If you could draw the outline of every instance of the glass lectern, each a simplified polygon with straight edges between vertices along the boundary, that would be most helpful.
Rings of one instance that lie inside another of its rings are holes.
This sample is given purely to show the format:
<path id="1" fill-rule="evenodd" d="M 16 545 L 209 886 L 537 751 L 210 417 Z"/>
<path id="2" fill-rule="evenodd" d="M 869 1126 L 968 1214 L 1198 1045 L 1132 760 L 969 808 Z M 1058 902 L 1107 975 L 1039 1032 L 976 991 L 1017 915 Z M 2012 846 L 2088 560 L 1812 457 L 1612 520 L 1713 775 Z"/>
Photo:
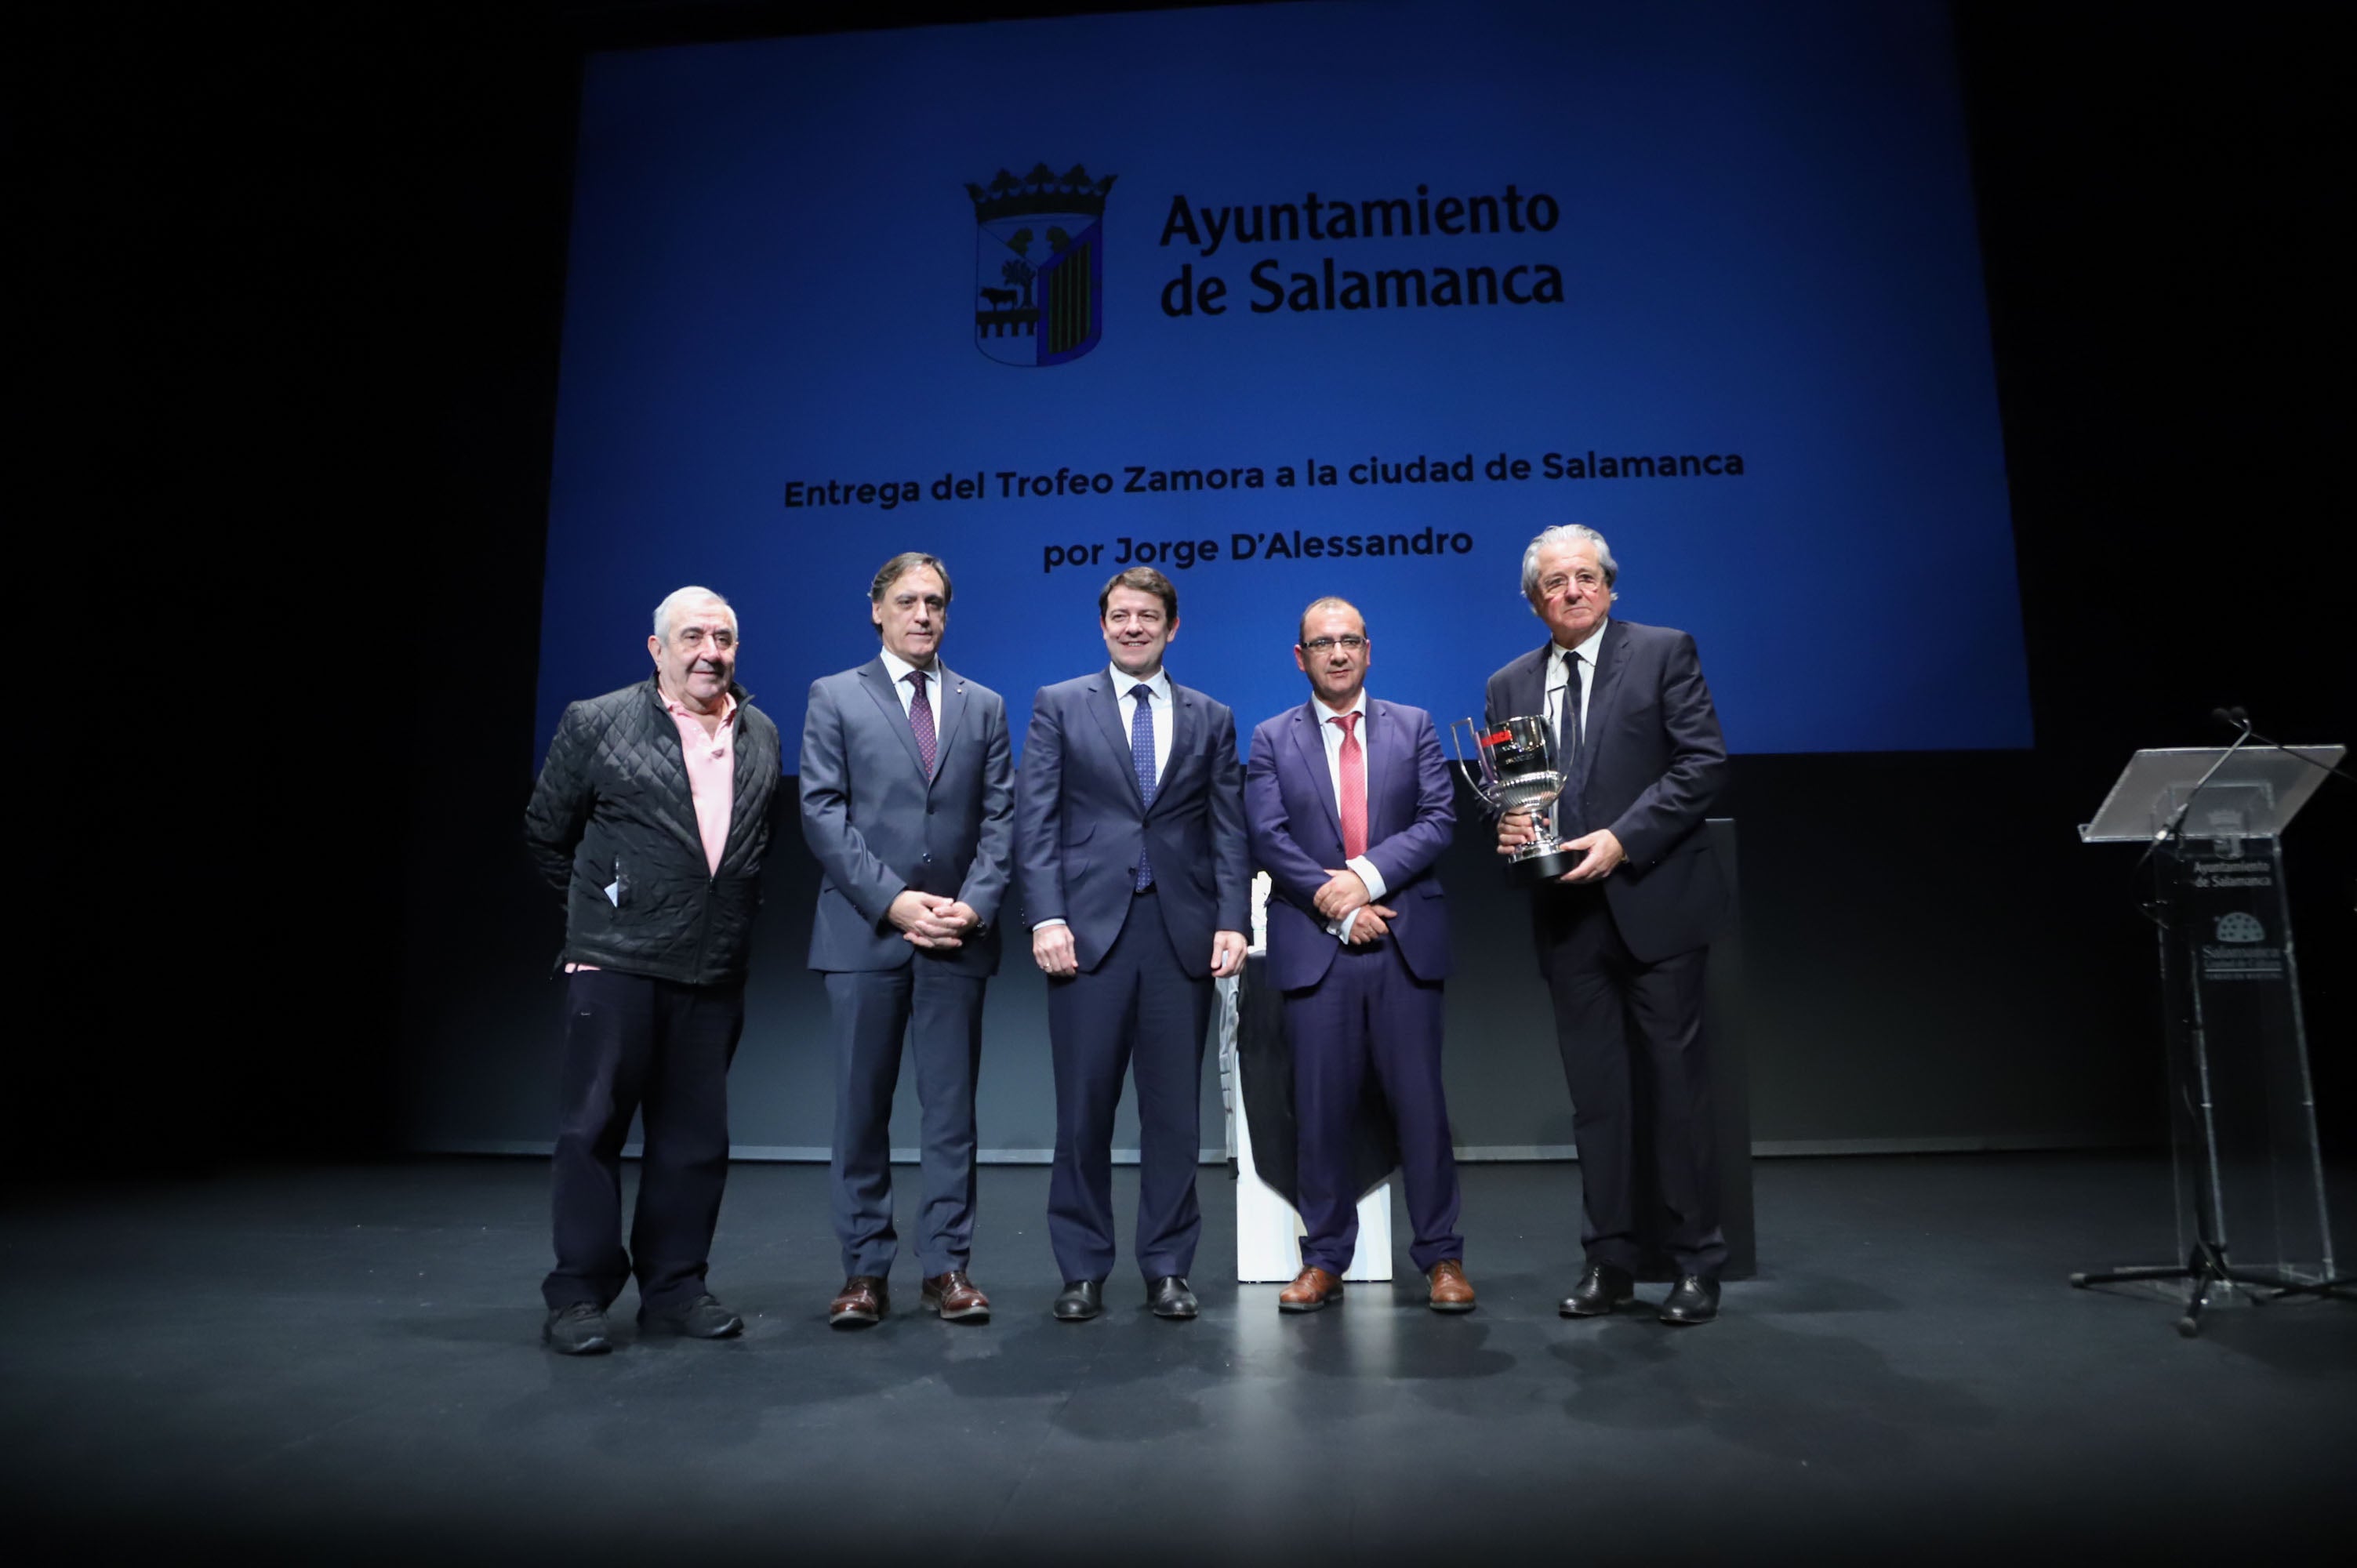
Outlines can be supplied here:
<path id="1" fill-rule="evenodd" d="M 2281 832 L 2344 754 L 2342 746 L 2235 747 L 2137 751 L 2081 838 L 2087 843 L 2142 843 L 2152 873 L 2164 997 L 2178 1235 L 2183 1263 L 2072 1275 L 2078 1287 L 2126 1280 L 2183 1279 L 2190 1286 L 2179 1332 L 2196 1334 L 2204 1305 L 2246 1291 L 2264 1298 L 2330 1293 L 2347 1282 L 2337 1274 L 2319 1146 L 2284 875 Z"/>

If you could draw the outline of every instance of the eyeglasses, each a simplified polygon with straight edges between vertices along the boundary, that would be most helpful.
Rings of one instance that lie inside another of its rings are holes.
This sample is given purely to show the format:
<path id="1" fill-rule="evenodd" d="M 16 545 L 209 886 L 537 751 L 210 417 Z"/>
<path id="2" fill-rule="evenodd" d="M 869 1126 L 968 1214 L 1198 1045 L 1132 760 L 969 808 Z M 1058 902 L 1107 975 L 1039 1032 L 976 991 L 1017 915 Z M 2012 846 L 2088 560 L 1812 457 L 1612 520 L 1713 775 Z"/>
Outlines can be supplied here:
<path id="1" fill-rule="evenodd" d="M 1366 646 L 1367 639 L 1355 635 L 1348 635 L 1339 638 L 1318 638 L 1298 645 L 1307 652 L 1313 654 L 1324 654 L 1339 647 L 1347 652 L 1355 653 Z"/>

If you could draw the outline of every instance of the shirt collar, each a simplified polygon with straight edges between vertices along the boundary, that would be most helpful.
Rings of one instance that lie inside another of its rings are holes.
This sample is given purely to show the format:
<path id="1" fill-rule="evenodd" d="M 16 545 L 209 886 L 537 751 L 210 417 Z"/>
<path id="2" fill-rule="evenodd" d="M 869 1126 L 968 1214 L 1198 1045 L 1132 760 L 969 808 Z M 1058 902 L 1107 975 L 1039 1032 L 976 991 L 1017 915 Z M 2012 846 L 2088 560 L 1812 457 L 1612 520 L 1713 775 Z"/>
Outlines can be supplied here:
<path id="1" fill-rule="evenodd" d="M 1562 666 L 1569 660 L 1583 659 L 1591 665 L 1595 665 L 1603 638 L 1611 623 L 1609 616 L 1598 623 L 1597 629 L 1576 649 L 1568 649 L 1550 641 L 1550 663 Z"/>
<path id="2" fill-rule="evenodd" d="M 905 684 L 908 675 L 919 668 L 888 649 L 880 649 L 879 653 L 895 685 Z M 940 664 L 937 658 L 935 665 L 925 671 L 931 683 L 938 685 L 941 675 Z"/>
<path id="3" fill-rule="evenodd" d="M 1108 667 L 1117 700 L 1126 700 L 1141 678 L 1130 675 L 1117 665 L 1108 663 Z M 1171 701 L 1171 685 L 1166 666 L 1157 669 L 1154 675 L 1142 679 L 1153 693 L 1154 699 L 1167 703 Z"/>
<path id="4" fill-rule="evenodd" d="M 1349 708 L 1338 709 L 1329 706 L 1314 694 L 1311 700 L 1322 726 L 1346 714 L 1357 714 L 1362 716 L 1368 712 L 1368 697 L 1362 685 L 1354 703 Z"/>
<path id="5" fill-rule="evenodd" d="M 700 720 L 709 715 L 698 714 L 662 692 L 658 683 L 658 695 L 669 714 L 680 717 L 692 717 Z M 732 723 L 737 705 L 737 699 L 733 692 L 726 692 L 718 717 L 720 725 L 725 728 Z"/>

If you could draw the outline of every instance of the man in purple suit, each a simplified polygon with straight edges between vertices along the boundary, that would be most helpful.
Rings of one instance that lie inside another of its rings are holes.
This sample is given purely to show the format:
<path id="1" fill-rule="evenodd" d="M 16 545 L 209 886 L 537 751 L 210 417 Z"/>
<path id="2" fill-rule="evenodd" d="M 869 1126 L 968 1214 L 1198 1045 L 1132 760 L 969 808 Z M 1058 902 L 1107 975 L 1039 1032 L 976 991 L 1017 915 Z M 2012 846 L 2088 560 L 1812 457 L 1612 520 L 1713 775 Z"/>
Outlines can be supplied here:
<path id="1" fill-rule="evenodd" d="M 1344 599 L 1318 599 L 1302 615 L 1294 657 L 1312 685 L 1311 701 L 1262 723 L 1253 736 L 1246 770 L 1245 806 L 1254 858 L 1275 885 L 1267 913 L 1267 974 L 1279 991 L 1294 1062 L 1303 1270 L 1278 1297 L 1281 1312 L 1310 1312 L 1340 1299 L 1357 1239 L 1357 1193 L 1351 1185 L 1351 1132 L 1368 1074 L 1380 1085 L 1396 1130 L 1416 1266 L 1426 1274 L 1432 1310 L 1458 1314 L 1476 1305 L 1462 1267 L 1459 1195 L 1442 1081 L 1443 983 L 1450 967 L 1447 908 L 1434 866 L 1451 836 L 1456 817 L 1451 786 L 1431 717 L 1424 710 L 1370 699 L 1364 691 L 1372 648 L 1361 613 Z"/>

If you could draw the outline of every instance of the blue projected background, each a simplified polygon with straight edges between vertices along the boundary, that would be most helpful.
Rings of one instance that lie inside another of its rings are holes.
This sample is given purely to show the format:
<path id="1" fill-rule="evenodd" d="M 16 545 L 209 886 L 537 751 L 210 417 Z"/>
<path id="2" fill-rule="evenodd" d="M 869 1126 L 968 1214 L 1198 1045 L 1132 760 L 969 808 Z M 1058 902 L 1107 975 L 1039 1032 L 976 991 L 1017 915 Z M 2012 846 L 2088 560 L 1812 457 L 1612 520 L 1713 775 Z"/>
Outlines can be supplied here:
<path id="1" fill-rule="evenodd" d="M 1944 7 L 1873 0 L 1595 6 L 1550 4 L 1304 5 L 1060 19 L 683 48 L 593 57 L 584 84 L 537 709 L 544 746 L 564 703 L 642 677 L 647 613 L 671 587 L 697 581 L 737 604 L 745 638 L 740 674 L 794 744 L 809 681 L 873 656 L 866 585 L 891 553 L 931 550 L 955 575 L 946 661 L 1006 694 L 1019 738 L 1035 688 L 1103 664 L 1095 593 L 1143 545 L 1182 594 L 1171 670 L 1255 722 L 1306 695 L 1288 652 L 1299 607 L 1329 592 L 1362 606 L 1374 644 L 1372 689 L 1448 718 L 1478 711 L 1486 675 L 1545 636 L 1517 592 L 1521 548 L 1544 524 L 1584 521 L 1608 535 L 1621 566 L 1620 615 L 1695 633 L 1733 747 L 1756 752 L 2021 746 L 2031 740 L 2011 536 L 1968 168 Z M 1339 204 L 1351 218 L 1427 231 L 1340 234 Z M 1449 198 L 1499 213 L 1476 233 Z M 1169 546 L 1213 544 L 1182 570 Z M 1425 483 L 1383 480 L 1423 457 Z"/>

